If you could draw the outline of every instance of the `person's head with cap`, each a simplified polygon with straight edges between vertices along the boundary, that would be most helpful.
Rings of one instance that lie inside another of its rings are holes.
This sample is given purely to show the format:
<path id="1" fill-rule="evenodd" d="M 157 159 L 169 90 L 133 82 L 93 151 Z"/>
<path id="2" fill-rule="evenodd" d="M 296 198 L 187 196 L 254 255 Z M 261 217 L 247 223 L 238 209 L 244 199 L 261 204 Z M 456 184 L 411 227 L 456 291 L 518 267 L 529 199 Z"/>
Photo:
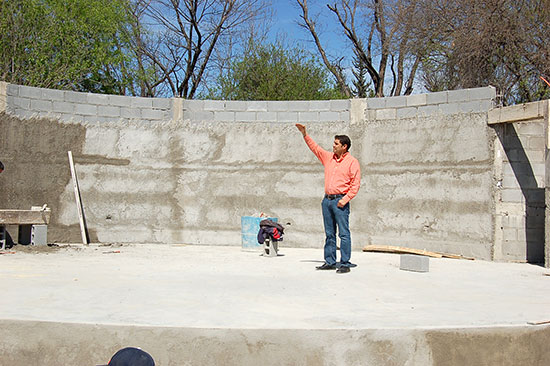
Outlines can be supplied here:
<path id="1" fill-rule="evenodd" d="M 2 162 L 0 160 L 0 173 L 4 170 L 4 166 Z"/>
<path id="2" fill-rule="evenodd" d="M 138 348 L 130 347 L 126 347 L 116 352 L 112 357 L 107 366 L 155 366 L 155 363 L 151 355 L 144 351 Z"/>

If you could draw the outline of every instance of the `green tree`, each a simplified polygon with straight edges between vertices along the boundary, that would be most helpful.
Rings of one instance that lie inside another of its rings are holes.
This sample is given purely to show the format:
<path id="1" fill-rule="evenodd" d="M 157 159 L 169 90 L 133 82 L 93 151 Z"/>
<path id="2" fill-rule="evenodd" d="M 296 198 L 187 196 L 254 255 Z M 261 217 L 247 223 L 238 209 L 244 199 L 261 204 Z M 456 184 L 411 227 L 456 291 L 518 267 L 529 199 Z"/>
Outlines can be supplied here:
<path id="1" fill-rule="evenodd" d="M 243 56 L 232 64 L 227 73 L 220 78 L 220 85 L 219 94 L 213 97 L 230 100 L 320 100 L 346 98 L 334 86 L 330 84 L 329 77 L 324 68 L 312 57 L 308 58 L 302 50 L 296 48 L 287 50 L 280 45 L 251 45 Z"/>
<path id="2" fill-rule="evenodd" d="M 132 82 L 132 72 L 122 72 L 126 63 L 130 64 L 130 55 L 128 51 L 129 20 L 127 0 L 0 0 L 0 79 L 11 83 L 48 88 L 121 94 L 125 94 L 127 84 Z"/>

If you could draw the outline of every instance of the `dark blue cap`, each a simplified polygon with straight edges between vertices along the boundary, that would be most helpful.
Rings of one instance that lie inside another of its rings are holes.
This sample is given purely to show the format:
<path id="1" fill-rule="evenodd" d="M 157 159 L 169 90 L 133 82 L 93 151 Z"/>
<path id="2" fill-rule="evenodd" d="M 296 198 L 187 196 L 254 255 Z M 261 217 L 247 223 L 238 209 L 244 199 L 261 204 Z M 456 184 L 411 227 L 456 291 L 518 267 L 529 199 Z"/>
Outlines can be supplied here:
<path id="1" fill-rule="evenodd" d="M 155 363 L 151 355 L 144 351 L 140 349 L 132 347 L 128 347 L 120 350 L 115 353 L 112 357 L 107 366 L 155 366 Z"/>

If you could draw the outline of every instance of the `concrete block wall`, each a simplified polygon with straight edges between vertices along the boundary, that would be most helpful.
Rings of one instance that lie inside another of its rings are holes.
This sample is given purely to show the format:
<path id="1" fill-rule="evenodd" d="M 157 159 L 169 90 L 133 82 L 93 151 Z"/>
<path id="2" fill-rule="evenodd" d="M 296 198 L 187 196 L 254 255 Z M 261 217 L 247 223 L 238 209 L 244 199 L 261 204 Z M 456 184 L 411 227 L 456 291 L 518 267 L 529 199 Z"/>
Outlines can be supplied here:
<path id="1" fill-rule="evenodd" d="M 498 188 L 496 199 L 496 229 L 494 258 L 498 260 L 540 262 L 544 262 L 545 230 L 545 129 L 544 114 L 542 108 L 545 102 L 535 102 L 492 110 L 489 114 L 489 121 L 497 133 L 495 144 L 495 180 Z"/>
<path id="2" fill-rule="evenodd" d="M 172 119 L 171 110 L 172 100 L 164 98 L 148 98 L 98 94 L 30 87 L 10 84 L 6 84 L 6 103 L 3 109 L 9 114 L 23 119 L 34 118 L 46 118 L 55 119 L 66 122 L 103 122 L 137 120 L 142 121 L 160 121 Z"/>
<path id="3" fill-rule="evenodd" d="M 351 222 L 354 248 L 359 249 L 368 244 L 389 244 L 461 254 L 486 259 L 492 258 L 494 236 L 493 131 L 487 124 L 487 114 L 495 96 L 494 87 L 387 98 L 322 101 L 269 102 L 265 101 L 204 101 L 173 99 L 149 99 L 54 91 L 6 85 L 6 105 L 0 133 L 8 143 L 0 146 L 0 157 L 13 168 L 11 173 L 0 176 L 3 186 L 9 188 L 0 192 L 0 200 L 14 209 L 48 202 L 53 211 L 50 240 L 64 242 L 79 241 L 80 236 L 66 151 L 73 150 L 89 228 L 93 241 L 240 245 L 240 217 L 264 212 L 290 224 L 283 245 L 321 248 L 324 242 L 320 205 L 323 189 L 322 167 L 305 145 L 293 123 L 300 122 L 307 126 L 309 134 L 323 147 L 330 150 L 335 133 L 345 133 L 352 138 L 352 153 L 361 163 L 363 182 L 360 193 L 352 203 Z M 54 109 L 54 102 L 69 103 L 67 113 Z"/>

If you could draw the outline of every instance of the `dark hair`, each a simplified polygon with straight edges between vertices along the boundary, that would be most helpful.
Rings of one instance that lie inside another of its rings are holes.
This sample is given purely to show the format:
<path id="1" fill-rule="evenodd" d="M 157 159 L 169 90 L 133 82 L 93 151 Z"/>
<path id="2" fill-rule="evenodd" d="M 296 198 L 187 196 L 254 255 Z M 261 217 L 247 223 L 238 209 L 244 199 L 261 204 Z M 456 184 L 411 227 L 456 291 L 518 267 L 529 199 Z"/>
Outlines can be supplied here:
<path id="1" fill-rule="evenodd" d="M 349 150 L 351 146 L 351 142 L 350 138 L 346 135 L 336 135 L 334 138 L 338 140 L 339 140 L 341 145 L 347 145 L 347 147 L 346 151 L 350 151 Z"/>

